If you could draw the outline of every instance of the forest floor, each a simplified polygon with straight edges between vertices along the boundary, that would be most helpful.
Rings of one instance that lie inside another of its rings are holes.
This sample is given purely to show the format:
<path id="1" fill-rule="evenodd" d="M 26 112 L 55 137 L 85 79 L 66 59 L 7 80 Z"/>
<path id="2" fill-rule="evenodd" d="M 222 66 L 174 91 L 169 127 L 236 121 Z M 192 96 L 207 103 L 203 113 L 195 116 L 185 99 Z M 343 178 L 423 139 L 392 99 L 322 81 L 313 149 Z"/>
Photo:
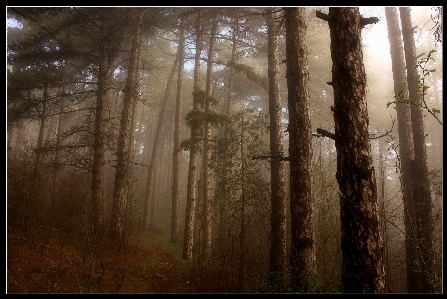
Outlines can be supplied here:
<path id="1" fill-rule="evenodd" d="M 129 238 L 125 249 L 118 250 L 114 244 L 103 242 L 99 244 L 94 244 L 85 236 L 78 236 L 74 234 L 65 234 L 55 229 L 40 229 L 31 231 L 7 230 L 7 293 L 197 293 L 197 289 L 191 281 L 192 276 L 189 270 L 188 262 L 181 259 L 181 244 L 170 244 L 169 240 L 154 234 L 144 238 L 140 237 Z"/>

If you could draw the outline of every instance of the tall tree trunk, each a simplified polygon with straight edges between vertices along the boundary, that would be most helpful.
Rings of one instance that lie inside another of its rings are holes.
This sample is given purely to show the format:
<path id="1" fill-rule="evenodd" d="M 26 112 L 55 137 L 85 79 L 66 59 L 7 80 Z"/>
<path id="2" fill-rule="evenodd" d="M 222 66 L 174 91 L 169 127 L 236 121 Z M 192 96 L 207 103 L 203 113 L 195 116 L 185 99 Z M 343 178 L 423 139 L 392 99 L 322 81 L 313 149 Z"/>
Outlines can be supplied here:
<path id="1" fill-rule="evenodd" d="M 296 8 L 285 8 L 286 46 L 287 76 L 289 120 L 288 130 L 289 136 L 290 182 L 291 243 L 290 261 L 291 271 L 291 279 L 292 285 L 299 288 L 303 291 L 312 291 L 314 286 L 312 282 L 316 269 L 315 242 L 313 185 L 312 170 L 312 135 L 310 118 L 309 81 L 306 35 L 305 8 L 298 7 Z"/>
<path id="2" fill-rule="evenodd" d="M 228 67 L 229 71 L 228 87 L 227 94 L 227 98 L 224 113 L 228 116 L 230 115 L 232 102 L 233 100 L 233 90 L 235 70 L 233 64 Z M 237 16 L 233 22 L 235 22 L 234 23 L 232 27 L 232 44 L 231 59 L 235 64 L 237 59 L 236 50 L 236 40 L 238 35 L 239 25 L 239 20 Z M 225 124 L 225 132 L 227 132 L 227 128 L 228 124 Z"/>
<path id="3" fill-rule="evenodd" d="M 179 200 L 180 178 L 180 131 L 182 111 L 183 78 L 184 62 L 184 49 L 185 45 L 184 28 L 184 17 L 181 16 L 179 34 L 179 44 L 177 49 L 178 63 L 177 95 L 176 100 L 175 122 L 174 135 L 173 163 L 172 176 L 172 196 L 171 229 L 170 241 L 175 244 L 179 239 Z"/>
<path id="4" fill-rule="evenodd" d="M 366 81 L 361 44 L 361 17 L 357 7 L 329 7 L 329 24 L 331 41 L 332 71 L 332 84 L 334 91 L 334 99 L 335 143 L 337 151 L 337 171 L 336 176 L 339 187 L 341 215 L 342 281 L 345 293 L 383 293 L 385 289 L 385 276 L 383 260 L 383 242 L 380 232 L 375 173 L 372 160 L 368 128 L 369 123 L 366 99 Z"/>
<path id="5" fill-rule="evenodd" d="M 270 282 L 274 285 L 278 284 L 280 285 L 284 284 L 286 261 L 286 198 L 285 193 L 283 152 L 282 115 L 279 85 L 279 69 L 278 46 L 278 35 L 275 21 L 277 14 L 272 11 L 275 9 L 268 9 L 267 19 L 268 37 L 268 67 L 269 89 L 270 140 L 271 170 L 271 234 L 270 257 L 269 267 L 270 277 Z"/>
<path id="6" fill-rule="evenodd" d="M 416 84 L 419 80 L 416 56 L 413 27 L 411 19 L 410 7 L 400 7 L 400 14 L 407 70 L 407 75 L 409 94 L 410 100 L 414 100 L 415 104 L 411 105 L 411 113 L 414 147 L 414 161 L 411 161 L 412 169 L 414 208 L 416 213 L 414 219 L 411 219 L 415 232 L 414 239 L 417 252 L 414 256 L 409 257 L 412 264 L 411 271 L 415 271 L 414 278 L 409 285 L 409 292 L 424 293 L 433 292 L 433 288 L 432 283 L 434 279 L 433 274 L 433 259 L 432 255 L 433 251 L 433 225 L 431 215 L 432 210 L 430 185 L 428 176 L 427 157 L 425 141 L 424 123 L 422 109 L 419 105 L 421 102 L 421 94 L 417 89 Z"/>
<path id="7" fill-rule="evenodd" d="M 160 141 L 163 127 L 165 123 L 165 118 L 167 103 L 170 97 L 174 82 L 174 78 L 176 71 L 178 68 L 178 62 L 177 57 L 174 61 L 166 86 L 165 93 L 161 104 L 158 122 L 153 143 L 153 147 L 151 155 L 147 174 L 146 191 L 145 195 L 143 220 L 144 226 L 146 230 L 153 226 L 155 222 L 155 199 L 151 197 L 152 188 L 153 184 L 153 177 L 155 173 L 155 166 L 157 162 L 160 145 Z"/>
<path id="8" fill-rule="evenodd" d="M 379 161 L 380 195 L 380 227 L 384 242 L 384 263 L 385 273 L 387 278 L 385 282 L 386 283 L 385 288 L 387 293 L 391 289 L 390 284 L 392 273 L 390 266 L 389 250 L 390 246 L 388 239 L 388 230 L 387 207 L 387 201 L 385 193 L 386 187 L 386 168 L 387 158 L 388 154 L 387 149 L 388 144 L 383 140 L 379 139 L 378 141 L 379 155 Z"/>
<path id="9" fill-rule="evenodd" d="M 39 123 L 39 132 L 37 141 L 36 154 L 36 159 L 35 159 L 33 175 L 35 182 L 35 187 L 39 187 L 41 174 L 41 168 L 43 152 L 43 145 L 45 125 L 47 116 L 46 115 L 46 110 L 48 98 L 48 94 L 47 87 L 44 87 L 43 94 L 42 105 L 42 109 L 40 114 Z"/>
<path id="10" fill-rule="evenodd" d="M 98 82 L 97 98 L 95 118 L 95 138 L 93 148 L 93 157 L 91 195 L 91 213 L 92 229 L 95 236 L 101 233 L 104 228 L 104 203 L 105 173 L 105 146 L 104 141 L 107 125 L 106 105 L 110 84 L 109 80 L 112 70 L 110 63 L 111 60 L 109 40 L 109 29 L 114 8 L 104 8 L 101 12 L 101 34 L 99 44 L 99 59 Z"/>
<path id="11" fill-rule="evenodd" d="M 211 155 L 211 125 L 206 118 L 204 124 L 204 126 L 203 163 L 203 208 L 202 222 L 203 234 L 203 248 L 202 253 L 205 260 L 209 259 L 211 252 L 211 205 L 210 174 L 210 166 L 209 166 Z M 217 33 L 219 13 L 215 13 L 211 31 L 207 65 L 206 88 L 205 113 L 211 113 L 212 88 L 213 80 L 212 76 L 213 66 L 214 47 Z"/>
<path id="12" fill-rule="evenodd" d="M 187 198 L 184 233 L 184 240 L 182 256 L 183 259 L 191 259 L 192 255 L 195 217 L 195 207 L 197 196 L 197 166 L 198 144 L 200 141 L 200 128 L 198 124 L 192 123 L 191 126 L 191 135 L 189 164 L 187 188 Z M 194 78 L 193 105 L 193 111 L 199 111 L 200 107 L 200 104 L 197 97 L 197 93 L 200 92 L 200 56 L 202 48 L 201 40 L 202 38 L 201 15 L 201 8 L 198 8 L 198 13 L 196 23 L 196 51 L 195 55 Z"/>
<path id="13" fill-rule="evenodd" d="M 121 241 L 124 239 L 125 215 L 126 204 L 128 193 L 128 189 L 130 154 L 129 147 L 131 132 L 131 110 L 137 94 L 139 57 L 141 48 L 141 34 L 145 9 L 140 9 L 136 17 L 135 24 L 134 41 L 133 41 L 127 77 L 126 87 L 124 96 L 120 130 L 118 142 L 117 159 L 112 207 L 112 214 L 110 226 L 110 234 L 112 238 Z"/>
<path id="14" fill-rule="evenodd" d="M 414 158 L 413 147 L 413 136 L 411 126 L 411 117 L 409 104 L 402 101 L 408 100 L 408 94 L 407 81 L 402 42 L 402 35 L 400 29 L 397 13 L 397 8 L 393 7 L 386 7 L 385 12 L 387 23 L 394 82 L 394 92 L 396 95 L 396 105 L 398 125 L 399 143 L 399 152 L 401 168 L 401 187 L 403 196 L 404 210 L 404 219 L 406 238 L 405 237 L 407 274 L 407 288 L 410 293 L 413 288 L 413 285 L 419 275 L 414 270 L 413 260 L 417 259 L 417 250 L 414 241 L 414 229 L 412 223 L 415 219 L 415 208 L 412 190 L 411 168 L 410 163 Z"/>
<path id="15" fill-rule="evenodd" d="M 62 94 L 60 101 L 58 120 L 57 124 L 55 156 L 54 157 L 54 169 L 52 175 L 51 187 L 50 208 L 52 215 L 56 215 L 57 207 L 58 203 L 56 198 L 57 192 L 57 181 L 60 168 L 59 161 L 62 129 L 63 127 L 65 103 L 66 99 L 65 92 L 66 94 L 66 84 L 64 84 L 61 92 Z"/>
<path id="16" fill-rule="evenodd" d="M 238 275 L 238 288 L 239 292 L 243 292 L 244 288 L 244 282 L 245 270 L 244 272 L 245 264 L 245 251 L 246 235 L 245 228 L 246 230 L 245 219 L 245 212 L 246 190 L 246 184 L 247 186 L 246 177 L 246 165 L 244 149 L 244 133 L 245 129 L 244 114 L 242 114 L 241 125 L 240 143 L 241 159 L 241 198 L 240 196 L 241 204 L 241 219 L 240 223 L 239 246 L 240 256 L 239 260 Z"/>
<path id="17" fill-rule="evenodd" d="M 229 156 L 229 142 L 226 142 L 219 149 L 219 158 L 217 162 L 217 168 L 214 172 L 216 176 L 216 192 L 220 193 L 220 198 L 216 198 L 219 201 L 217 215 L 217 239 L 220 239 L 226 232 L 225 214 L 226 212 L 225 205 L 222 203 L 225 202 L 228 195 L 228 186 L 231 184 L 229 178 L 231 169 L 228 164 L 228 159 L 224 159 Z M 225 105 L 224 104 L 222 113 L 230 118 L 231 110 L 234 94 L 234 87 L 235 69 L 232 63 L 228 67 L 228 74 L 227 95 Z M 239 29 L 238 17 L 236 16 L 232 21 L 231 31 L 232 37 L 231 61 L 235 62 L 237 61 L 236 48 L 236 41 Z M 231 124 L 230 122 L 225 122 L 222 137 L 224 140 L 229 141 Z"/>
<path id="18" fill-rule="evenodd" d="M 36 217 L 37 223 L 40 225 L 43 220 L 43 216 L 45 207 L 44 198 L 40 193 L 43 189 L 41 186 L 42 184 L 42 172 L 41 167 L 44 154 L 43 147 L 44 133 L 47 114 L 48 89 L 46 85 L 43 89 L 42 108 L 40 115 L 39 124 L 39 132 L 37 142 L 36 153 L 36 157 L 34 165 L 33 176 L 33 182 L 32 207 L 33 212 Z"/>

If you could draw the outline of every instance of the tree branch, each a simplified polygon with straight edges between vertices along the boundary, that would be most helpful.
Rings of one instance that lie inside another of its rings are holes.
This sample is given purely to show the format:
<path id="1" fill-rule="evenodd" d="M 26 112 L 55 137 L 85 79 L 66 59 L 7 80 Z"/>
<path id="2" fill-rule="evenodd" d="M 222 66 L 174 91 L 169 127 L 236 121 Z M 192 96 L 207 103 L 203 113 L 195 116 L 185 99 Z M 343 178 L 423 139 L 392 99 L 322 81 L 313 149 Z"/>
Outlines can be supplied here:
<path id="1" fill-rule="evenodd" d="M 324 20 L 328 22 L 330 21 L 330 16 L 328 14 L 322 13 L 323 12 L 317 10 L 316 13 L 316 17 Z"/>
<path id="2" fill-rule="evenodd" d="M 380 21 L 377 17 L 373 17 L 365 18 L 361 17 L 360 21 L 362 29 L 363 28 L 367 25 L 370 24 L 374 24 Z"/>
<path id="3" fill-rule="evenodd" d="M 336 140 L 337 138 L 335 134 L 323 129 L 319 128 L 317 128 L 317 132 L 322 135 L 322 136 L 327 137 L 331 139 Z"/>

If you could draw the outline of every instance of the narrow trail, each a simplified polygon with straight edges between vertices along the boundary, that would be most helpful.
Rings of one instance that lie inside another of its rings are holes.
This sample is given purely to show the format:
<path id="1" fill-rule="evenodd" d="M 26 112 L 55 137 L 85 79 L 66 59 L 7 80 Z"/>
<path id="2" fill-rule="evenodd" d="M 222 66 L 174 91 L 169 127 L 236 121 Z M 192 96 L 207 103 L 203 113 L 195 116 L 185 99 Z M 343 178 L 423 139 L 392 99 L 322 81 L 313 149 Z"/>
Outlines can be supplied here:
<path id="1" fill-rule="evenodd" d="M 174 260 L 174 258 L 159 245 L 154 248 L 156 255 L 160 257 L 160 262 L 158 271 L 155 275 L 154 279 L 150 283 L 154 293 L 186 293 L 193 292 L 193 288 L 189 281 L 182 275 L 179 271 L 180 266 L 178 261 Z"/>
<path id="2" fill-rule="evenodd" d="M 29 232 L 25 235 L 18 231 L 7 232 L 7 293 L 195 293 L 195 289 L 188 279 L 186 266 L 181 260 L 177 260 L 159 243 L 130 244 L 126 252 L 117 252 L 109 244 L 103 243 L 92 251 L 87 239 L 83 236 L 63 235 L 54 231 L 42 229 L 38 231 Z"/>

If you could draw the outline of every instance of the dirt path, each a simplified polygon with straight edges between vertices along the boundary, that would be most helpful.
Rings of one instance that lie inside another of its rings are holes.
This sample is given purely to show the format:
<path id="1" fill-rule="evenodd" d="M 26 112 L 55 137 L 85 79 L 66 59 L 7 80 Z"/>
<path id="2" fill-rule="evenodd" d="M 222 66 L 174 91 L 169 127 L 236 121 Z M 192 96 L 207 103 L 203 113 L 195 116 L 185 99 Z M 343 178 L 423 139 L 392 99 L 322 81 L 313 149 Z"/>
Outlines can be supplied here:
<path id="1" fill-rule="evenodd" d="M 90 250 L 88 240 L 82 236 L 63 236 L 55 232 L 42 230 L 29 233 L 25 236 L 20 232 L 8 232 L 7 243 L 7 293 L 195 293 L 194 288 L 185 274 L 185 266 L 181 261 L 177 260 L 159 244 L 152 244 L 132 246 L 125 252 L 118 252 L 105 243 L 96 247 L 94 251 Z"/>
<path id="2" fill-rule="evenodd" d="M 193 291 L 192 285 L 187 279 L 181 271 L 181 267 L 179 262 L 177 261 L 167 252 L 158 244 L 155 248 L 156 255 L 160 257 L 160 262 L 158 270 L 154 276 L 153 280 L 149 283 L 151 286 L 154 293 L 188 293 Z"/>

